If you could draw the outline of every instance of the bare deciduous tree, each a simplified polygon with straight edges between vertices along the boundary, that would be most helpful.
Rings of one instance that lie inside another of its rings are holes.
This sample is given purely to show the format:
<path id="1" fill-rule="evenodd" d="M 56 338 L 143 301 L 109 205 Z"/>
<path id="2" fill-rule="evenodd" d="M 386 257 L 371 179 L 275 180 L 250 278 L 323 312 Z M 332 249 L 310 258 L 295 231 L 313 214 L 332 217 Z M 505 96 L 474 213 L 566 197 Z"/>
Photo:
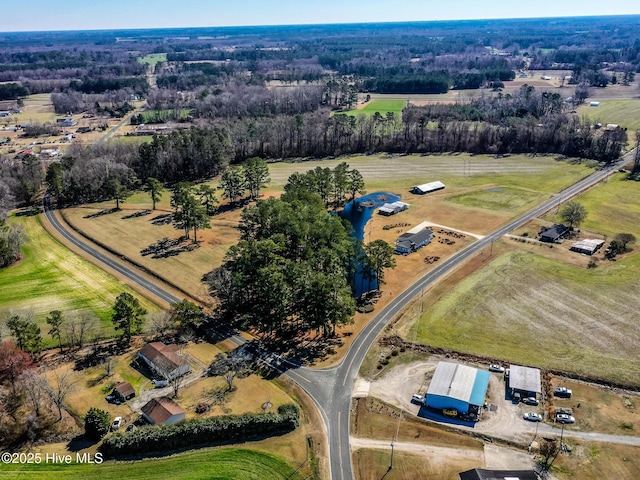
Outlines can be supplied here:
<path id="1" fill-rule="evenodd" d="M 45 379 L 40 374 L 33 370 L 28 370 L 21 375 L 20 382 L 21 390 L 22 390 L 26 398 L 33 408 L 35 415 L 39 418 L 44 399 L 47 398 L 47 393 L 48 385 Z"/>
<path id="2" fill-rule="evenodd" d="M 52 402 L 58 408 L 59 422 L 62 418 L 62 410 L 66 397 L 71 393 L 76 390 L 76 382 L 72 375 L 70 370 L 66 370 L 60 374 L 55 373 L 51 381 L 45 384 L 46 392 Z"/>

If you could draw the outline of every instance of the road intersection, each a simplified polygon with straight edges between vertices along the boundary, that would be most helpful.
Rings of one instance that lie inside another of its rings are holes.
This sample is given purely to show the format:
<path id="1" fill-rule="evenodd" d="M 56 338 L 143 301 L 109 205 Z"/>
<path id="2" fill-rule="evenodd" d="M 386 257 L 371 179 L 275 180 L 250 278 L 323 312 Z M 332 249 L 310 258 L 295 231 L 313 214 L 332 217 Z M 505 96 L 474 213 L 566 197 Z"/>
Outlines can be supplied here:
<path id="1" fill-rule="evenodd" d="M 425 290 L 461 264 L 491 245 L 495 241 L 534 218 L 570 199 L 581 192 L 604 180 L 633 156 L 631 152 L 626 159 L 609 165 L 561 192 L 551 199 L 464 248 L 423 276 L 396 297 L 369 322 L 358 335 L 338 366 L 325 369 L 312 369 L 294 364 L 263 349 L 257 351 L 261 359 L 296 383 L 312 398 L 320 412 L 327 428 L 331 480 L 352 480 L 353 476 L 349 431 L 351 395 L 361 364 L 369 348 L 386 325 L 413 299 L 423 294 Z M 100 266 L 105 266 L 123 276 L 129 282 L 170 304 L 182 300 L 170 292 L 136 272 L 134 268 L 92 246 L 87 240 L 72 233 L 56 216 L 47 196 L 45 200 L 45 218 L 59 235 L 89 256 Z M 247 342 L 241 335 L 233 335 L 230 339 L 237 345 Z"/>

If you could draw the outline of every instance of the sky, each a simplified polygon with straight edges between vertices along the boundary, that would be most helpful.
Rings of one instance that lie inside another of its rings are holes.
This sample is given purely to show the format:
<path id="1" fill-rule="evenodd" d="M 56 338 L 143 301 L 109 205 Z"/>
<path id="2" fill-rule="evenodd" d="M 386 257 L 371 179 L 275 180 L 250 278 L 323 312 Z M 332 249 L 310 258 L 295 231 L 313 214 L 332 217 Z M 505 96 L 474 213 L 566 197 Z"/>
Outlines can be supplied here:
<path id="1" fill-rule="evenodd" d="M 537 0 L 529 1 L 499 0 L 270 0 L 65 0 L 60 2 L 53 0 L 4 0 L 0 16 L 0 32 L 19 31 L 116 29 L 144 28 L 189 27 L 338 23 L 383 22 L 507 18 L 640 14 L 640 3 L 632 0 Z"/>

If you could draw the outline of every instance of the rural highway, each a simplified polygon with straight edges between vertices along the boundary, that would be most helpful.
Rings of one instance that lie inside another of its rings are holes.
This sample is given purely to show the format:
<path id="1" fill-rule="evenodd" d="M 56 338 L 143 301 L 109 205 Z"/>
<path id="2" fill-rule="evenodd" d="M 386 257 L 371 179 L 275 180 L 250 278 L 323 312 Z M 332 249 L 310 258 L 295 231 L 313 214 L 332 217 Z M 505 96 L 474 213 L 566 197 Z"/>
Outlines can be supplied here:
<path id="1" fill-rule="evenodd" d="M 353 480 L 353 473 L 349 440 L 349 431 L 351 395 L 360 366 L 370 346 L 385 326 L 414 298 L 462 263 L 521 225 L 568 200 L 582 191 L 605 179 L 623 163 L 632 159 L 633 151 L 626 158 L 590 175 L 539 206 L 461 250 L 426 274 L 396 297 L 367 324 L 356 338 L 339 365 L 326 369 L 312 369 L 298 366 L 267 352 L 261 351 L 262 359 L 291 379 L 307 392 L 316 404 L 324 420 L 328 435 L 330 468 L 332 480 Z M 173 303 L 181 300 L 137 273 L 131 267 L 104 254 L 67 230 L 67 226 L 58 221 L 51 209 L 48 196 L 45 200 L 45 218 L 57 232 L 76 247 L 165 302 Z M 242 337 L 234 336 L 232 340 L 237 344 L 244 342 Z"/>

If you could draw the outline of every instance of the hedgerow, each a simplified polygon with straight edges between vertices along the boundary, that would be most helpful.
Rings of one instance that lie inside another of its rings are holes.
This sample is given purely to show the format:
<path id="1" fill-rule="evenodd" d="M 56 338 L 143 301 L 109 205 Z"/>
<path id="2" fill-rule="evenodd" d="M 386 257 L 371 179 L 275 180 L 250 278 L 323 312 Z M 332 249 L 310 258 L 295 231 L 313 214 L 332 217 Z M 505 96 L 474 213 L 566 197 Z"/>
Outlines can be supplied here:
<path id="1" fill-rule="evenodd" d="M 290 404 L 279 407 L 277 413 L 233 415 L 221 416 L 204 419 L 193 419 L 170 425 L 152 426 L 136 429 L 130 432 L 117 432 L 107 437 L 99 448 L 101 452 L 110 457 L 134 454 L 175 450 L 202 445 L 210 445 L 234 443 L 238 441 L 244 441 L 252 437 L 283 434 L 293 430 L 299 426 L 299 409 L 296 405 Z"/>

